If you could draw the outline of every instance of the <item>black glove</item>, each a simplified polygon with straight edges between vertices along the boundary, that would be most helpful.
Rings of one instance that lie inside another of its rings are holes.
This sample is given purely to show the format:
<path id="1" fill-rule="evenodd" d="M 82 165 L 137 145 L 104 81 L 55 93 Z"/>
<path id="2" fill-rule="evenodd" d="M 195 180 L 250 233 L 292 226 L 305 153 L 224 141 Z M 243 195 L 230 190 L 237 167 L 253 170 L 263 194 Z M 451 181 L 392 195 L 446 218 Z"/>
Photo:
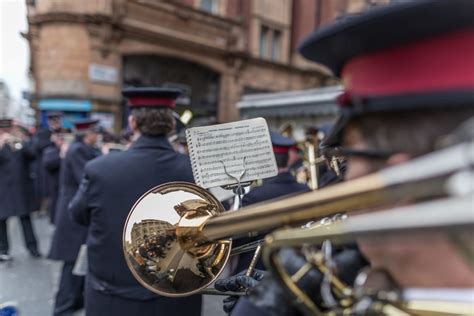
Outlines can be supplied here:
<path id="1" fill-rule="evenodd" d="M 299 313 L 291 304 L 291 299 L 285 289 L 280 287 L 279 283 L 268 274 L 250 293 L 243 304 L 251 304 L 258 309 L 264 311 L 266 315 L 277 316 L 298 315 Z M 351 285 L 358 271 L 368 263 L 365 260 L 357 249 L 350 249 L 339 252 L 334 257 L 338 273 L 341 279 Z M 312 267 L 297 283 L 298 287 L 303 291 L 314 301 L 317 306 L 322 306 L 322 301 L 320 292 L 323 275 L 316 269 Z M 280 250 L 279 259 L 289 275 L 295 274 L 306 262 L 305 258 L 299 253 L 293 249 L 289 248 Z"/>
<path id="2" fill-rule="evenodd" d="M 360 270 L 370 264 L 365 258 L 357 247 L 353 247 L 351 248 L 345 249 L 334 255 L 334 260 L 336 264 L 336 274 L 346 285 L 352 286 Z"/>
<path id="3" fill-rule="evenodd" d="M 291 302 L 292 298 L 288 294 L 280 285 L 276 280 L 270 276 L 264 278 L 250 293 L 246 300 L 260 310 L 265 311 L 265 315 L 278 316 L 287 316 L 298 315 L 298 311 L 292 306 Z M 293 249 L 288 248 L 280 250 L 279 257 L 282 264 L 290 275 L 296 273 L 306 262 L 303 256 Z M 299 280 L 297 284 L 305 291 L 309 291 L 306 293 L 314 293 L 314 291 L 319 291 L 318 287 L 322 280 L 322 276 L 316 269 L 311 269 L 306 275 Z"/>
<path id="4" fill-rule="evenodd" d="M 251 277 L 245 276 L 246 270 L 242 271 L 235 275 L 225 279 L 221 279 L 216 281 L 214 285 L 215 289 L 219 291 L 225 292 L 232 291 L 248 291 L 256 286 L 263 277 L 265 272 L 261 270 L 254 269 Z M 230 313 L 234 307 L 239 297 L 237 296 L 229 296 L 223 300 L 223 308 L 226 313 Z"/>

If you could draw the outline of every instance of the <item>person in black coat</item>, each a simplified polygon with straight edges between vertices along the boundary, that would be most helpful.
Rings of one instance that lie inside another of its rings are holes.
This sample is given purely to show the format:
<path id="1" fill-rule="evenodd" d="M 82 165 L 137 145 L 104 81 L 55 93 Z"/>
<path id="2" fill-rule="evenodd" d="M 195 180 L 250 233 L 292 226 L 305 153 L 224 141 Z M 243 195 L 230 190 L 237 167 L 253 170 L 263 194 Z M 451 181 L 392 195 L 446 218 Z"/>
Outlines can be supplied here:
<path id="1" fill-rule="evenodd" d="M 50 179 L 47 181 L 49 193 L 50 193 L 49 210 L 50 222 L 54 224 L 55 216 L 55 209 L 56 209 L 59 192 L 59 184 L 60 168 L 62 159 L 61 154 L 61 148 L 65 146 L 64 139 L 60 133 L 53 132 L 51 137 L 52 145 L 46 147 L 43 151 L 42 158 L 42 162 L 43 166 L 46 171 L 45 177 L 46 176 Z"/>
<path id="2" fill-rule="evenodd" d="M 37 241 L 33 229 L 30 216 L 30 212 L 34 211 L 33 202 L 33 181 L 30 171 L 30 165 L 35 157 L 34 152 L 31 147 L 31 143 L 27 142 L 26 138 L 20 134 L 14 136 L 15 128 L 11 119 L 1 119 L 0 122 L 0 231 L 0 261 L 6 261 L 11 260 L 9 253 L 9 246 L 7 232 L 7 218 L 14 216 L 19 216 L 23 231 L 25 246 L 33 257 L 40 257 L 37 246 Z"/>
<path id="3" fill-rule="evenodd" d="M 49 258 L 55 260 L 63 261 L 63 266 L 61 279 L 55 302 L 54 315 L 65 315 L 83 307 L 83 299 L 84 277 L 73 275 L 72 271 L 81 246 L 86 242 L 87 228 L 78 224 L 71 219 L 67 211 L 67 206 L 72 199 L 78 188 L 81 180 L 86 162 L 100 156 L 100 151 L 94 147 L 99 135 L 97 128 L 98 120 L 86 120 L 74 123 L 77 135 L 75 140 L 69 147 L 61 166 L 60 177 L 60 188 L 55 217 L 56 229 L 52 241 Z"/>
<path id="4" fill-rule="evenodd" d="M 346 84 L 345 91 L 338 100 L 340 108 L 338 120 L 321 144 L 323 150 L 343 155 L 347 160 L 346 180 L 354 180 L 387 167 L 399 164 L 428 153 L 440 146 L 440 141 L 474 114 L 472 67 L 467 67 L 465 61 L 471 61 L 472 52 L 464 49 L 473 43 L 473 20 L 467 12 L 474 11 L 474 2 L 461 0 L 443 1 L 426 1 L 399 1 L 340 21 L 311 34 L 300 47 L 300 53 L 305 57 L 327 67 Z M 432 287 L 444 288 L 448 282 L 450 288 L 472 288 L 472 269 L 466 269 L 466 257 L 459 255 L 458 245 L 454 245 L 452 231 L 445 235 L 440 231 L 435 232 L 435 237 L 418 230 L 416 235 L 400 233 L 401 239 L 377 235 L 370 239 L 356 238 L 360 251 L 353 248 L 332 254 L 333 262 L 332 268 L 340 279 L 350 287 L 354 281 L 354 273 L 369 262 L 379 271 L 390 271 L 386 278 L 384 293 L 391 290 L 387 283 L 395 284 L 396 291 L 403 292 L 407 288 L 414 288 L 427 297 Z M 239 300 L 231 315 L 238 316 L 264 315 L 271 316 L 295 315 L 299 312 L 290 305 L 299 301 L 290 298 L 287 290 L 279 288 L 275 279 L 273 287 L 264 279 L 250 293 L 248 297 Z M 322 273 L 312 268 L 295 283 L 318 308 L 327 308 L 330 304 L 320 304 L 323 298 L 321 285 Z M 358 307 L 350 311 L 332 308 L 326 312 L 363 315 L 380 314 L 381 296 L 377 291 L 368 291 L 353 303 Z M 295 250 L 286 248 L 281 251 L 293 251 L 285 258 L 280 256 L 282 266 L 291 276 L 308 262 L 294 254 Z M 419 23 L 420 17 L 444 15 L 444 19 L 431 18 Z M 368 289 L 375 278 L 361 287 Z M 441 275 L 437 267 L 450 272 Z M 411 203 L 406 199 L 394 205 Z M 434 243 L 437 247 L 435 256 L 432 251 Z M 345 47 L 336 53 L 334 47 Z M 409 214 L 399 215 L 411 219 Z M 435 64 L 440 67 L 426 67 Z M 455 78 L 456 82 L 445 79 Z"/>
<path id="5" fill-rule="evenodd" d="M 179 181 L 194 182 L 189 158 L 174 151 L 166 136 L 174 129 L 176 122 L 171 114 L 180 90 L 153 88 L 132 88 L 123 91 L 131 110 L 129 126 L 139 137 L 127 151 L 109 154 L 87 164 L 81 186 L 69 208 L 74 219 L 79 223 L 89 226 L 87 243 L 88 249 L 88 273 L 86 279 L 86 312 L 87 316 L 128 315 L 154 316 L 161 315 L 201 315 L 201 295 L 196 295 L 184 298 L 169 298 L 159 296 L 142 287 L 134 277 L 127 266 L 122 248 L 122 233 L 129 211 L 140 196 L 153 187 L 171 181 Z"/>
<path id="6" fill-rule="evenodd" d="M 61 130 L 61 119 L 64 113 L 56 111 L 51 111 L 47 113 L 47 126 L 45 127 L 39 128 L 33 137 L 32 141 L 35 152 L 37 158 L 34 165 L 35 183 L 35 193 L 36 201 L 35 207 L 41 211 L 46 210 L 47 204 L 49 204 L 48 198 L 50 197 L 50 177 L 42 162 L 43 154 L 44 150 L 49 147 L 54 145 L 50 138 L 53 132 Z"/>
<path id="7" fill-rule="evenodd" d="M 289 149 L 296 145 L 296 142 L 271 130 L 270 134 L 273 147 L 273 150 L 279 171 L 278 175 L 264 180 L 262 185 L 253 189 L 242 198 L 242 206 L 246 206 L 268 200 L 285 196 L 291 194 L 303 193 L 309 191 L 308 186 L 297 182 L 293 175 L 289 171 L 288 167 L 289 155 Z M 247 252 L 240 255 L 238 261 L 235 271 L 239 272 L 247 269 L 253 257 L 253 252 Z M 233 245 L 234 247 L 263 238 L 263 234 L 256 237 L 241 238 L 236 240 Z M 257 264 L 256 268 L 260 269 L 264 269 L 263 264 L 260 259 Z"/>

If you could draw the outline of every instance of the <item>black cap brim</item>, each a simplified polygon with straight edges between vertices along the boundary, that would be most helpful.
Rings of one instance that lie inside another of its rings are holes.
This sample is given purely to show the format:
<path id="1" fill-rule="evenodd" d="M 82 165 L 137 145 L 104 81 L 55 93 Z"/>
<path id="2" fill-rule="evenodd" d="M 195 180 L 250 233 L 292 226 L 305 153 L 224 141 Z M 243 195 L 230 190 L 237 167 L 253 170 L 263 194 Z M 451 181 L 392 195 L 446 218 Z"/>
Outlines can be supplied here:
<path id="1" fill-rule="evenodd" d="M 295 141 L 291 139 L 281 135 L 279 133 L 272 131 L 270 131 L 270 135 L 272 144 L 275 146 L 286 147 L 290 147 L 295 145 L 296 143 Z"/>
<path id="2" fill-rule="evenodd" d="M 182 91 L 178 89 L 170 88 L 143 87 L 134 87 L 130 88 L 126 88 L 122 90 L 123 96 L 127 98 L 134 97 L 149 97 L 168 98 L 177 99 L 182 93 Z"/>
<path id="3" fill-rule="evenodd" d="M 449 107 L 451 109 L 465 107 L 472 107 L 474 104 L 474 91 L 470 90 L 462 91 L 436 92 L 418 94 L 412 94 L 366 98 L 359 103 L 353 104 L 347 107 L 341 107 L 340 112 L 335 124 L 327 135 L 320 144 L 321 149 L 340 145 L 344 129 L 352 118 L 360 115 L 372 113 L 378 113 L 397 112 L 419 110 L 429 110 L 440 109 Z"/>

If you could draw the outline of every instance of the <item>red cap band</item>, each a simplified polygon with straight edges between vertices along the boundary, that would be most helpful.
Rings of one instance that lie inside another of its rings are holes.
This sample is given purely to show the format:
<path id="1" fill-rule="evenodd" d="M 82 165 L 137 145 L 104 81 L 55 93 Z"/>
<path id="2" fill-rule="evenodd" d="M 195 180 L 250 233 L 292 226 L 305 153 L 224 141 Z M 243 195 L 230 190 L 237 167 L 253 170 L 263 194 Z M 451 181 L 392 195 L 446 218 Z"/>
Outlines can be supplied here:
<path id="1" fill-rule="evenodd" d="M 128 99 L 128 106 L 131 107 L 160 107 L 160 106 L 164 107 L 175 108 L 176 104 L 176 99 L 172 98 L 164 98 L 142 97 L 131 97 L 129 98 Z"/>
<path id="2" fill-rule="evenodd" d="M 287 154 L 289 152 L 290 148 L 291 147 L 281 146 L 277 146 L 273 145 L 273 152 L 277 154 Z"/>
<path id="3" fill-rule="evenodd" d="M 97 122 L 93 122 L 93 123 L 88 122 L 86 123 L 75 123 L 75 129 L 78 131 L 90 129 L 90 128 L 95 127 L 95 126 Z"/>
<path id="4" fill-rule="evenodd" d="M 398 94 L 468 89 L 474 89 L 474 29 L 459 32 L 408 44 L 383 51 L 364 55 L 353 58 L 343 67 L 342 76 L 346 89 L 351 95 L 370 96 L 397 95 Z"/>

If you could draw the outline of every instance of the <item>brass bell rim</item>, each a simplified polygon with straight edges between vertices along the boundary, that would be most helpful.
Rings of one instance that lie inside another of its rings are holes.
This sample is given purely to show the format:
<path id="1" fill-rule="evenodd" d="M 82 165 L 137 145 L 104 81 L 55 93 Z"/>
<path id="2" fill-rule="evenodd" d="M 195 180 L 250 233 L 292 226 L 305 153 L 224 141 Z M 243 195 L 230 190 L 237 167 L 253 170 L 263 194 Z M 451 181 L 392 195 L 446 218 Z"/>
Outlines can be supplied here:
<path id="1" fill-rule="evenodd" d="M 225 209 L 219 201 L 210 193 L 206 190 L 190 182 L 178 181 L 174 181 L 161 184 L 150 189 L 143 194 L 141 196 L 133 205 L 127 216 L 122 234 L 122 248 L 126 264 L 131 273 L 140 285 L 158 295 L 173 298 L 187 297 L 198 293 L 213 283 L 221 274 L 224 270 L 231 253 L 232 239 L 230 238 L 209 242 L 208 245 L 218 247 L 223 244 L 228 245 L 217 272 L 213 274 L 209 281 L 190 291 L 175 293 L 163 291 L 156 288 L 145 282 L 141 276 L 137 272 L 128 258 L 126 243 L 127 227 L 129 227 L 130 220 L 137 205 L 147 196 L 154 193 L 165 193 L 182 190 L 183 191 L 195 193 L 195 194 L 217 206 L 218 214 L 225 212 Z"/>

